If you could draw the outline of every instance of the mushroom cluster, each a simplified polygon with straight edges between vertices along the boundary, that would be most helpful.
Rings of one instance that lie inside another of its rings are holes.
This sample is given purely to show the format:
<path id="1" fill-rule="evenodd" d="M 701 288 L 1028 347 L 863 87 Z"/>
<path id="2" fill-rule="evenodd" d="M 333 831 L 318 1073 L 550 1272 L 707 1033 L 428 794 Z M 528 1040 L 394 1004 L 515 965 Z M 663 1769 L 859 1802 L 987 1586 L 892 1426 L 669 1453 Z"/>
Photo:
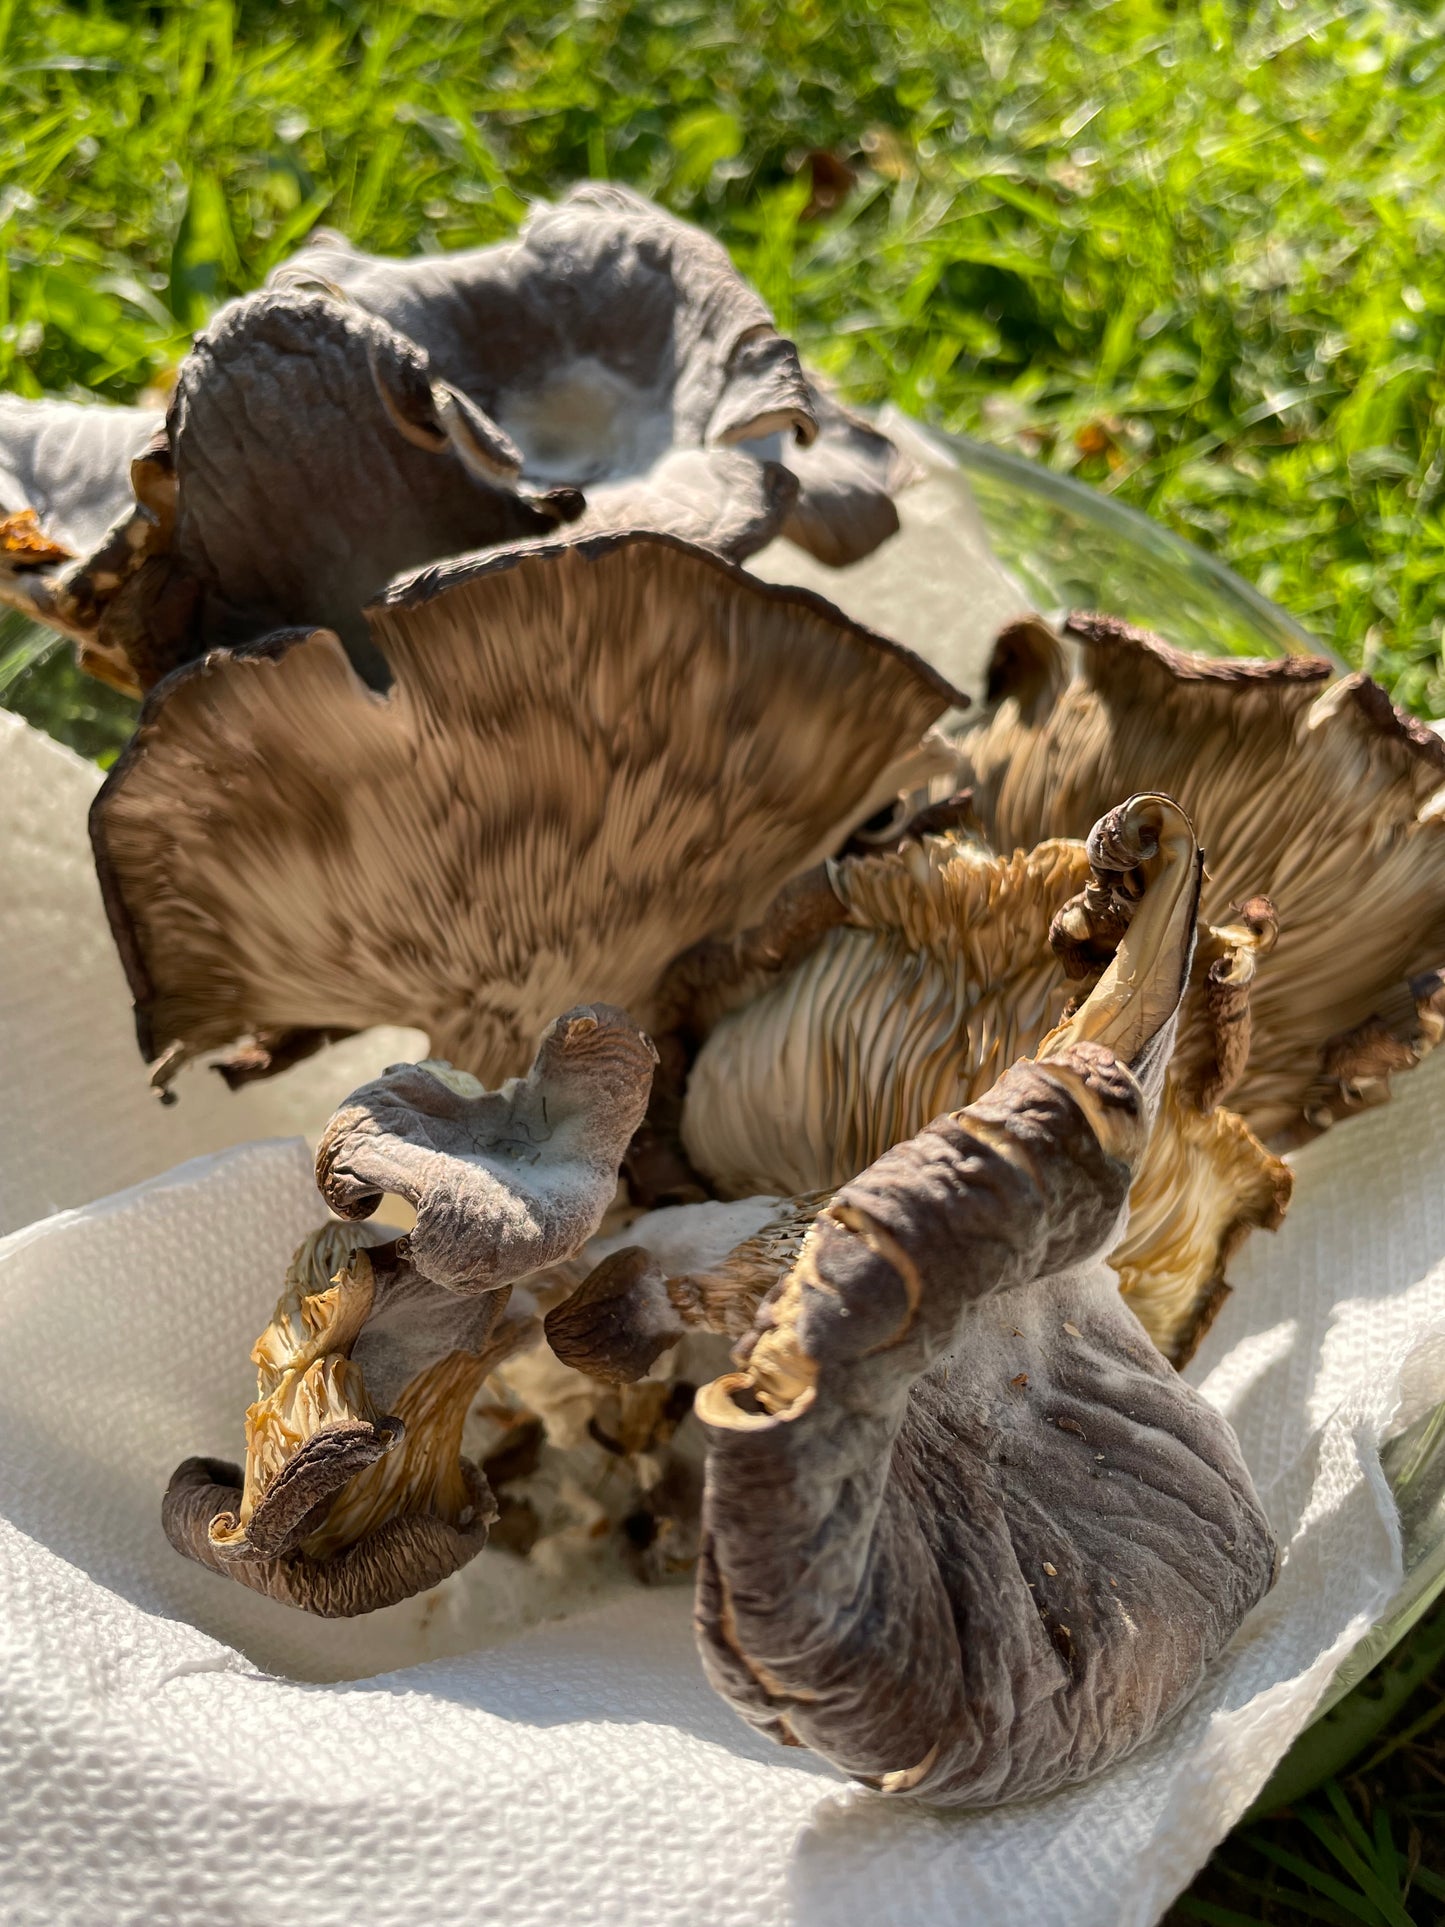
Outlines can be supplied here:
<path id="1" fill-rule="evenodd" d="M 166 415 L 9 402 L 0 413 L 0 595 L 74 636 L 85 664 L 146 700 L 91 815 L 97 869 L 154 1085 L 172 1098 L 197 1057 L 238 1085 L 383 1022 L 421 1029 L 432 1053 L 345 1096 L 319 1142 L 318 1215 L 257 1346 L 243 1462 L 189 1458 L 172 1477 L 162 1516 L 177 1550 L 251 1589 L 324 1616 L 363 1613 L 434 1585 L 494 1541 L 535 1557 L 566 1509 L 533 1503 L 543 1453 L 648 1577 L 693 1574 L 707 1676 L 748 1721 L 892 1793 L 963 1806 L 1034 1795 L 1104 1768 L 1171 1716 L 1273 1580 L 1274 1542 L 1227 1424 L 1177 1375 L 1224 1299 L 1240 1239 L 1284 1217 L 1291 1144 L 1376 1101 L 1445 1031 L 1445 751 L 1369 684 L 1312 662 L 1212 663 L 1098 617 L 1014 624 L 998 638 L 981 713 L 927 663 L 808 592 L 761 582 L 738 562 L 777 533 L 842 564 L 891 535 L 904 470 L 889 442 L 824 396 L 715 243 L 623 190 L 588 186 L 537 212 L 512 243 L 462 256 L 382 262 L 324 236 L 198 337 Z M 506 1415 L 507 1440 L 472 1450 L 479 1397 Z"/>

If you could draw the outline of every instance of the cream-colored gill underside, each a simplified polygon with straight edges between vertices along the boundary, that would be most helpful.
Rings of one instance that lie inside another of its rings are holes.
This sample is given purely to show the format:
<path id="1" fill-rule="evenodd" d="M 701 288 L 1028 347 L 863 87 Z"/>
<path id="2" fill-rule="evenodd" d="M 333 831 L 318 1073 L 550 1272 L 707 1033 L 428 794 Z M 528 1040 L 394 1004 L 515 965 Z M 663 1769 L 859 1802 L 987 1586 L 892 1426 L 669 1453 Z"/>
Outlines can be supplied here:
<path id="1" fill-rule="evenodd" d="M 811 955 L 781 982 L 718 1024 L 698 1056 L 688 1086 L 683 1129 L 688 1156 L 725 1197 L 833 1190 L 934 1116 L 975 1100 L 1019 1057 L 1032 1054 L 1069 1001 L 1070 988 L 1047 942 L 1053 911 L 1082 886 L 1089 868 L 1082 844 L 1059 841 L 1005 858 L 940 837 L 898 856 L 841 867 L 837 881 L 855 921 L 829 933 Z"/>

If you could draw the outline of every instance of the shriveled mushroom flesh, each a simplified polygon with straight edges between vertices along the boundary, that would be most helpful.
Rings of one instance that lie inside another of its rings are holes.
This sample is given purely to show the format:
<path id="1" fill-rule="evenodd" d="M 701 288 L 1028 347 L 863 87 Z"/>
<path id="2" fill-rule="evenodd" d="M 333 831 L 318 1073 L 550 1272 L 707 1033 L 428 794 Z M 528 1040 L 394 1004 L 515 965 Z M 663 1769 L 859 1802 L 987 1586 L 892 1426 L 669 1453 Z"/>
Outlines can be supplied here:
<path id="1" fill-rule="evenodd" d="M 1115 1241 L 1159 1099 L 1192 948 L 1198 874 L 1192 842 L 1176 844 L 1098 985 L 1077 1013 L 976 1103 L 940 1117 L 838 1191 L 738 1349 L 738 1369 L 698 1395 L 709 1448 L 696 1614 L 705 1670 L 742 1716 L 777 1740 L 804 1744 L 883 1791 L 946 1805 L 981 1806 L 1038 1795 L 1101 1770 L 1139 1746 L 1181 1706 L 1273 1578 L 1275 1547 L 1228 1425 L 1165 1365 L 1120 1297 L 1104 1255 Z"/>
<path id="2" fill-rule="evenodd" d="M 1031 1053 L 1110 956 L 1132 912 L 1130 896 L 1148 862 L 1147 798 L 1102 819 L 1088 845 L 1057 839 L 1000 857 L 966 831 L 904 839 L 896 851 L 837 862 L 784 894 L 761 926 L 728 945 L 705 946 L 674 969 L 670 989 L 692 1035 L 703 1039 L 688 1076 L 679 1129 L 691 1165 L 721 1196 L 826 1194 L 939 1113 L 980 1097 L 1008 1065 Z M 1231 1111 L 1214 1107 L 1239 1071 L 1249 1032 L 1248 995 L 1258 953 L 1274 940 L 1268 906 L 1256 901 L 1235 924 L 1203 932 L 1174 1060 L 1137 1178 L 1130 1220 L 1111 1261 L 1155 1343 L 1177 1364 L 1189 1355 L 1223 1297 L 1227 1258 L 1250 1227 L 1277 1225 L 1289 1197 L 1290 1173 Z"/>
<path id="3" fill-rule="evenodd" d="M 899 527 L 892 496 L 910 472 L 891 442 L 805 379 L 793 344 L 778 334 L 768 309 L 713 238 L 617 184 L 587 183 L 534 210 L 513 241 L 478 250 L 398 261 L 367 255 L 334 234 L 322 234 L 273 275 L 273 284 L 329 286 L 424 347 L 441 375 L 478 404 L 518 444 L 527 478 L 573 485 L 587 492 L 586 530 L 646 527 L 674 533 L 741 560 L 779 533 L 838 566 L 869 552 Z"/>
<path id="4" fill-rule="evenodd" d="M 467 398 L 434 376 L 423 351 L 378 318 L 319 293 L 253 295 L 226 308 L 200 336 L 181 368 L 168 413 L 129 462 L 117 459 L 150 418 L 141 411 L 88 409 L 68 439 L 51 420 L 53 404 L 36 403 L 37 422 L 0 415 L 0 450 L 9 441 L 26 481 L 56 525 L 80 530 L 68 552 L 11 575 L 7 600 L 78 639 L 84 666 L 136 692 L 209 649 L 252 642 L 281 626 L 323 623 L 337 630 L 372 679 L 382 676 L 361 611 L 396 573 L 430 560 L 552 533 L 583 508 L 575 490 L 537 490 L 521 482 L 519 451 Z M 115 518 L 97 533 L 102 508 Z"/>
<path id="5" fill-rule="evenodd" d="M 543 1264 L 564 1261 L 596 1231 L 616 1191 L 619 1159 L 645 1108 L 653 1063 L 651 1044 L 621 1012 L 584 1006 L 551 1025 L 528 1076 L 489 1094 L 445 1065 L 400 1066 L 353 1096 L 334 1119 L 317 1159 L 322 1190 L 354 1217 L 374 1210 L 384 1189 L 416 1207 L 414 1231 L 388 1242 L 336 1223 L 323 1227 L 298 1250 L 273 1319 L 253 1350 L 259 1392 L 247 1415 L 245 1472 L 210 1460 L 187 1460 L 174 1475 L 162 1515 L 173 1545 L 193 1559 L 279 1600 L 331 1617 L 369 1611 L 430 1587 L 482 1549 L 497 1511 L 484 1475 L 460 1453 L 464 1421 L 482 1382 L 537 1332 L 535 1318 L 505 1315 L 513 1282 Z"/>
<path id="6" fill-rule="evenodd" d="M 497 1510 L 483 1474 L 460 1454 L 462 1425 L 481 1381 L 529 1334 L 526 1321 L 507 1321 L 505 1291 L 463 1300 L 422 1280 L 398 1247 L 333 1223 L 315 1233 L 297 1250 L 277 1312 L 252 1353 L 258 1367 L 258 1396 L 247 1415 L 246 1467 L 194 1457 L 176 1468 L 163 1504 L 164 1529 L 176 1550 L 255 1591 L 321 1616 L 340 1617 L 375 1610 L 435 1585 L 482 1550 Z M 401 1346 L 388 1342 L 398 1324 L 405 1330 Z"/>

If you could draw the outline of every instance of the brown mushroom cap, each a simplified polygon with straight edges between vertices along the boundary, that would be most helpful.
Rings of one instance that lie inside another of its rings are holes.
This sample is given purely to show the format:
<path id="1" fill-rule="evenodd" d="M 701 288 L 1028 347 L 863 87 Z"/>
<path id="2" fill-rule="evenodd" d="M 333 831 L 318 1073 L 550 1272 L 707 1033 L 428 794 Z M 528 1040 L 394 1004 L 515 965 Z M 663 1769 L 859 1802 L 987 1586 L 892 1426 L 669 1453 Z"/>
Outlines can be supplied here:
<path id="1" fill-rule="evenodd" d="M 1358 674 L 1332 682 L 1329 664 L 1311 659 L 1247 662 L 1192 657 L 1108 617 L 1075 617 L 1058 640 L 1037 622 L 1001 635 L 989 679 L 990 712 L 966 737 L 979 821 L 996 848 L 1027 847 L 1048 836 L 1078 834 L 1111 799 L 1137 786 L 1164 788 L 1190 810 L 1209 858 L 1204 915 L 1221 924 L 1255 891 L 1266 891 L 1278 916 L 1278 943 L 1258 959 L 1250 994 L 1254 1028 L 1247 1062 L 1229 1100 L 1267 1142 L 1285 1146 L 1388 1094 L 1389 1073 L 1415 1063 L 1445 1030 L 1445 746 L 1430 730 L 1395 711 L 1378 685 Z"/>
<path id="2" fill-rule="evenodd" d="M 1056 839 L 1000 857 L 965 831 L 905 841 L 896 851 L 837 862 L 785 892 L 762 925 L 726 946 L 702 946 L 670 973 L 669 986 L 686 1028 L 702 1041 L 687 1080 L 679 1126 L 689 1165 L 722 1196 L 827 1194 L 935 1115 L 980 1098 L 1006 1066 L 1036 1051 L 1081 987 L 1112 956 L 1134 908 L 1116 889 L 1132 886 L 1127 856 L 1101 848 L 1107 817 L 1088 844 Z M 1248 1038 L 1248 1000 L 1257 949 L 1273 936 L 1265 905 L 1254 905 L 1251 920 L 1203 935 L 1164 1099 L 1137 1180 L 1134 1212 L 1112 1260 L 1155 1344 L 1176 1364 L 1187 1359 L 1223 1296 L 1226 1260 L 1250 1227 L 1277 1225 L 1289 1192 L 1289 1172 L 1230 1111 L 1202 1109 L 1226 1092 Z M 1143 833 L 1147 806 L 1112 813 Z"/>
<path id="3" fill-rule="evenodd" d="M 332 636 L 292 634 L 182 668 L 152 695 L 135 737 L 97 798 L 91 825 L 103 891 L 134 994 L 143 1054 L 194 1054 L 253 1034 L 405 1023 L 425 1030 L 436 1054 L 492 1083 L 525 1070 L 536 1035 L 557 1009 L 581 1000 L 617 1003 L 647 1022 L 649 999 L 667 961 L 704 935 L 751 922 L 786 878 L 813 863 L 912 778 L 923 735 L 957 695 L 924 665 L 810 595 L 767 587 L 713 556 L 662 536 L 641 533 L 541 546 L 421 574 L 370 613 L 372 633 L 395 678 L 384 698 L 362 685 Z"/>
<path id="4" fill-rule="evenodd" d="M 474 401 L 517 442 L 528 478 L 573 484 L 587 493 L 586 531 L 650 527 L 706 543 L 739 561 L 781 532 L 825 561 L 840 565 L 867 553 L 899 526 L 890 494 L 907 476 L 894 445 L 805 380 L 793 344 L 778 334 L 766 306 L 714 239 L 622 186 L 588 182 L 534 211 L 513 241 L 478 250 L 398 261 L 366 255 L 333 234 L 321 235 L 271 278 L 282 285 L 311 282 L 335 288 L 424 347 L 440 374 Z"/>
<path id="5" fill-rule="evenodd" d="M 1115 1238 L 1158 1100 L 1193 939 L 1198 870 L 1177 844 L 1174 857 L 1091 996 L 1034 1061 L 1015 1064 L 981 1102 L 938 1119 L 840 1190 L 738 1351 L 739 1370 L 702 1391 L 696 1407 L 710 1439 L 696 1617 L 706 1672 L 742 1717 L 779 1740 L 805 1744 L 881 1789 L 947 1805 L 984 1806 L 1037 1795 L 1100 1771 L 1145 1741 L 1184 1701 L 1272 1580 L 1274 1545 L 1226 1423 L 1163 1363 L 1120 1298 L 1102 1256 Z"/>

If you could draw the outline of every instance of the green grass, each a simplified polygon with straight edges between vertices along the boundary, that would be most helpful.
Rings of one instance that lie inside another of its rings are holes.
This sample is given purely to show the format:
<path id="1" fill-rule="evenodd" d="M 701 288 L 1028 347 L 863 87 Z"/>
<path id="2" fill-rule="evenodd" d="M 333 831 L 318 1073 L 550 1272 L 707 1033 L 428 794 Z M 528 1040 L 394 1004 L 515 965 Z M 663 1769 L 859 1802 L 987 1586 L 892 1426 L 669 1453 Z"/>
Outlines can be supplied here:
<path id="1" fill-rule="evenodd" d="M 505 235 L 535 197 L 586 174 L 624 178 L 719 233 L 813 361 L 863 403 L 891 398 L 929 420 L 1014 446 L 1113 492 L 1215 551 L 1421 714 L 1445 711 L 1445 14 L 1420 5 L 978 0 L 602 0 L 512 8 L 458 0 L 406 9 L 345 0 L 194 0 L 189 6 L 0 1 L 0 387 L 129 398 L 166 374 L 214 303 L 253 285 L 322 221 L 381 251 L 460 247 Z M 1221 1849 L 1176 1917 L 1204 1921 L 1430 1922 L 1445 1910 L 1445 1680 L 1420 1691 L 1363 1768 Z M 26 672 L 29 643 L 0 626 L 0 696 L 104 758 L 126 723 L 123 705 L 77 678 L 63 653 Z M 840 209 L 810 219 L 810 151 L 846 156 L 857 182 Z"/>

